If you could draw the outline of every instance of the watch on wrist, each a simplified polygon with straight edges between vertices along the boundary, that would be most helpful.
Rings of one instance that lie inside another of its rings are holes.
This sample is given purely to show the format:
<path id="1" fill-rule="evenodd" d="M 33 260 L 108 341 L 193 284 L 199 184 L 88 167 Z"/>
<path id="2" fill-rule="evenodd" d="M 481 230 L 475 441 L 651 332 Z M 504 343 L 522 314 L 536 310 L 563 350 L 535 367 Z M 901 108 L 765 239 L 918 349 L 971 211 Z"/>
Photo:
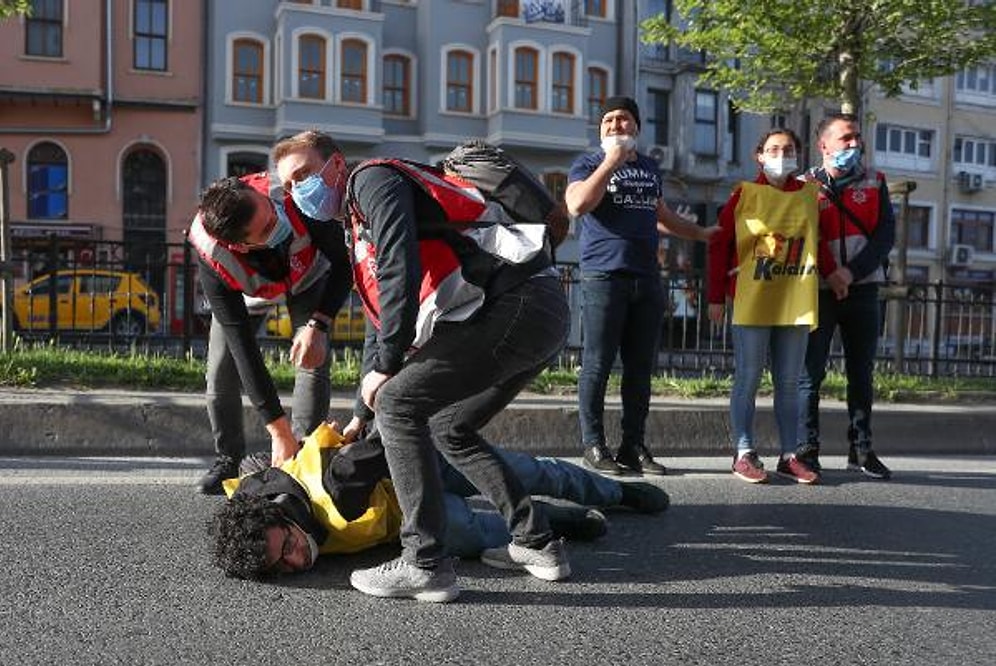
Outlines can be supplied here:
<path id="1" fill-rule="evenodd" d="M 329 324 L 324 321 L 317 319 L 312 318 L 308 320 L 306 325 L 311 328 L 314 328 L 324 333 L 328 333 L 330 329 Z"/>

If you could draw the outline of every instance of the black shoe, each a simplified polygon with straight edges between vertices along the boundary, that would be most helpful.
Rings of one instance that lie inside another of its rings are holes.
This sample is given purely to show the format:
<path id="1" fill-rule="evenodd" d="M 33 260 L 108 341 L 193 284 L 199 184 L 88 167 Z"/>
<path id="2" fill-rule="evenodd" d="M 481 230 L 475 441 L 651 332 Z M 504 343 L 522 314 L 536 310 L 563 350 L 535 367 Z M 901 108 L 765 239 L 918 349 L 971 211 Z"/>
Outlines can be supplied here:
<path id="1" fill-rule="evenodd" d="M 605 535 L 607 531 L 607 517 L 601 512 L 592 508 L 577 506 L 565 506 L 534 500 L 535 504 L 542 504 L 543 508 L 555 537 L 561 537 L 574 541 L 593 541 Z"/>
<path id="2" fill-rule="evenodd" d="M 871 478 L 885 480 L 891 479 L 891 471 L 879 460 L 874 452 L 869 449 L 863 450 L 859 450 L 856 446 L 852 445 L 849 450 L 847 469 L 851 471 L 859 471 Z"/>
<path id="3" fill-rule="evenodd" d="M 238 477 L 239 471 L 239 467 L 238 462 L 226 457 L 219 457 L 215 461 L 211 468 L 202 476 L 198 483 L 198 489 L 200 493 L 207 495 L 220 495 L 224 493 L 222 481 L 226 479 Z"/>
<path id="4" fill-rule="evenodd" d="M 808 442 L 810 443 L 800 444 L 795 453 L 796 459 L 802 462 L 813 471 L 818 474 L 822 472 L 822 467 L 819 458 L 820 447 L 818 443 Z"/>
<path id="5" fill-rule="evenodd" d="M 603 443 L 589 448 L 584 452 L 582 464 L 585 467 L 604 474 L 617 476 L 622 474 L 624 471 L 616 462 L 613 458 L 611 453 Z"/>
<path id="6" fill-rule="evenodd" d="M 656 462 L 644 445 L 634 447 L 629 447 L 625 446 L 621 447 L 615 459 L 616 463 L 620 466 L 636 472 L 641 472 L 644 474 L 656 475 L 661 476 L 666 475 L 666 467 Z"/>
<path id="7" fill-rule="evenodd" d="M 262 471 L 271 467 L 271 453 L 268 451 L 260 451 L 248 454 L 240 463 L 239 466 L 238 476 L 242 477 Z"/>
<path id="8" fill-rule="evenodd" d="M 667 509 L 670 503 L 668 494 L 662 489 L 652 484 L 644 482 L 620 482 L 622 493 L 621 505 L 642 513 L 658 513 Z"/>

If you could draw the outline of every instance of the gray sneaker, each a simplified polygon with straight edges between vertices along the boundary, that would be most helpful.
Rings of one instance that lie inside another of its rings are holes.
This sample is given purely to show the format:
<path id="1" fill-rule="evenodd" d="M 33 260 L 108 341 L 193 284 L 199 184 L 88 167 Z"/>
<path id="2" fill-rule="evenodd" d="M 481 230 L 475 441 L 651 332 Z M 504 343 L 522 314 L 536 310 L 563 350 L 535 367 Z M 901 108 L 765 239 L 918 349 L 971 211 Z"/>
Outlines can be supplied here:
<path id="1" fill-rule="evenodd" d="M 571 572 L 565 547 L 562 539 L 554 539 L 541 549 L 528 548 L 511 543 L 506 546 L 486 549 L 482 552 L 481 559 L 483 563 L 496 568 L 519 570 L 523 569 L 537 578 L 548 581 L 555 581 L 565 579 L 570 576 Z"/>
<path id="2" fill-rule="evenodd" d="M 350 578 L 351 586 L 371 596 L 412 598 L 418 601 L 441 603 L 452 601 L 459 596 L 460 590 L 456 580 L 452 559 L 443 559 L 435 569 L 425 569 L 414 566 L 399 557 L 393 560 L 372 568 L 353 571 Z"/>

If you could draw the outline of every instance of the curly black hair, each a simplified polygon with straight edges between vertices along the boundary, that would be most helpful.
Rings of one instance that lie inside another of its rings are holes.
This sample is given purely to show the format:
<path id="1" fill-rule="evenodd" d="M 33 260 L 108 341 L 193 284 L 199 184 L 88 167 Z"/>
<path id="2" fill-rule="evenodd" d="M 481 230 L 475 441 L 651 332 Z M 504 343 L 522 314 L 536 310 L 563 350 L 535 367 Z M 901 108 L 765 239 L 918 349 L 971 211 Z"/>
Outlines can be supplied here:
<path id="1" fill-rule="evenodd" d="M 226 503 L 208 523 L 208 532 L 213 539 L 212 552 L 214 563 L 230 577 L 258 580 L 273 574 L 266 564 L 266 532 L 269 527 L 287 525 L 287 520 L 280 508 L 273 502 L 262 496 L 236 495 Z"/>

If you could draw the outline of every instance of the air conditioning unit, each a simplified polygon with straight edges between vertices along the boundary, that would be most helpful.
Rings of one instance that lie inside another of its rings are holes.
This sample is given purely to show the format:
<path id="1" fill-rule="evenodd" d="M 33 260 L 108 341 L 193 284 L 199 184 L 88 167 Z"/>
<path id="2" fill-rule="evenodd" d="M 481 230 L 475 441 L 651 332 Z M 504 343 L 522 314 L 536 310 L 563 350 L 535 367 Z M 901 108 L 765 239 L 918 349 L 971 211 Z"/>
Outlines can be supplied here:
<path id="1" fill-rule="evenodd" d="M 650 145 L 648 151 L 648 155 L 657 162 L 660 169 L 668 171 L 673 169 L 674 165 L 674 154 L 671 146 L 659 145 Z"/>
<path id="2" fill-rule="evenodd" d="M 959 171 L 958 178 L 960 192 L 967 193 L 977 192 L 984 188 L 984 178 L 982 173 L 966 171 Z"/>
<path id="3" fill-rule="evenodd" d="M 948 267 L 966 267 L 972 264 L 974 259 L 974 253 L 975 249 L 973 246 L 964 244 L 955 244 L 949 247 Z"/>

